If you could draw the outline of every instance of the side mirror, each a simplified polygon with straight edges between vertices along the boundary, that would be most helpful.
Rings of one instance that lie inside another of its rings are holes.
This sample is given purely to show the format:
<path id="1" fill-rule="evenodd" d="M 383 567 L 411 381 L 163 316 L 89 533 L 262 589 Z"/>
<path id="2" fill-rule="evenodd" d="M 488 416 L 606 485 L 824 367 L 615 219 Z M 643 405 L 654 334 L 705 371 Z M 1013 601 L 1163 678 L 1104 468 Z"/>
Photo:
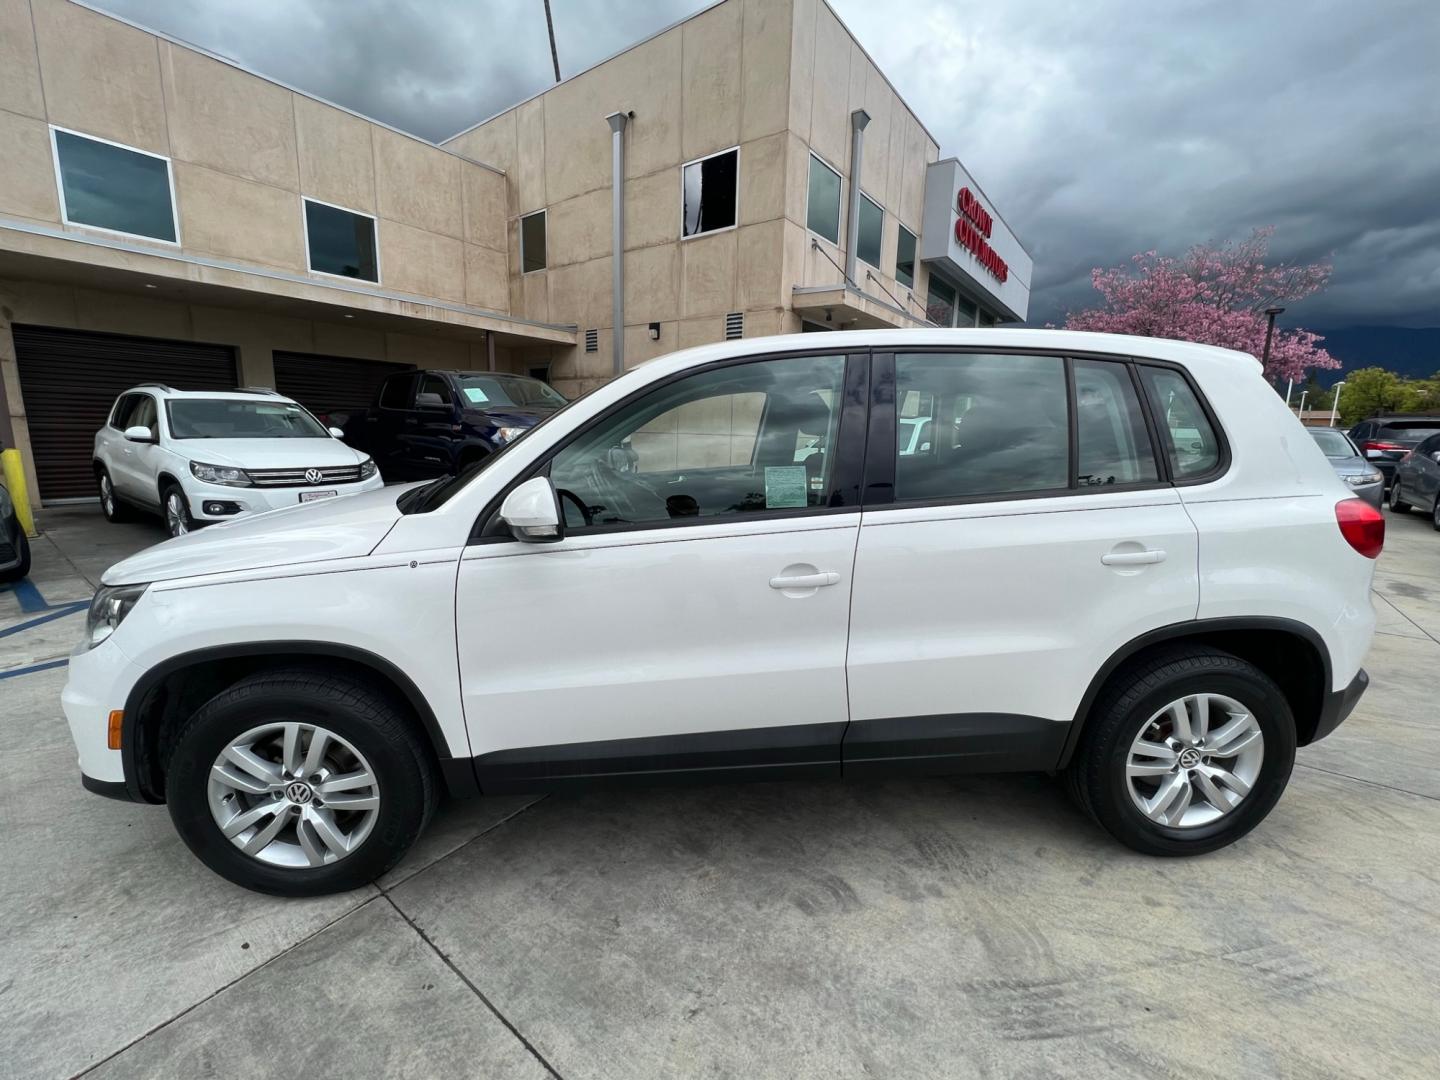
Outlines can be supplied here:
<path id="1" fill-rule="evenodd" d="M 155 443 L 157 439 L 151 428 L 143 425 L 137 425 L 126 428 L 123 433 L 124 438 L 130 441 L 138 443 Z"/>
<path id="2" fill-rule="evenodd" d="M 336 439 L 343 439 L 345 433 L 341 428 L 332 426 L 328 428 L 329 433 Z"/>
<path id="3" fill-rule="evenodd" d="M 448 411 L 448 407 L 440 395 L 433 392 L 421 392 L 416 395 L 416 406 L 417 410 L 434 411 Z"/>
<path id="4" fill-rule="evenodd" d="M 516 540 L 532 543 L 554 542 L 563 539 L 564 532 L 558 497 L 550 479 L 544 476 L 536 476 L 520 484 L 507 495 L 499 511 L 499 516 L 509 527 Z"/>

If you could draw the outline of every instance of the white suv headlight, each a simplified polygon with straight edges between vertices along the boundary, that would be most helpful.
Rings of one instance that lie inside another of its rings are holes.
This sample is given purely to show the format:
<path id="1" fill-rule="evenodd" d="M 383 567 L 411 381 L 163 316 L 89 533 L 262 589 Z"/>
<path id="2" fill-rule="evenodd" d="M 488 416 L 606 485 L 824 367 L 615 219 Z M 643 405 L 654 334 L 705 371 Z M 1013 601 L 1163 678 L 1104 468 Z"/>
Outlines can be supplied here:
<path id="1" fill-rule="evenodd" d="M 231 467 L 207 464 L 199 462 L 191 462 L 190 467 L 192 474 L 195 478 L 208 483 L 230 486 L 253 487 L 253 482 L 249 475 L 242 469 Z"/>
<path id="2" fill-rule="evenodd" d="M 372 458 L 367 457 L 360 463 L 359 470 L 359 479 L 366 480 L 374 476 L 377 471 L 377 467 Z"/>
<path id="3" fill-rule="evenodd" d="M 133 608 L 148 587 L 148 583 L 133 585 L 100 588 L 93 599 L 87 615 L 85 637 L 82 643 L 82 651 L 94 648 L 111 635 Z"/>

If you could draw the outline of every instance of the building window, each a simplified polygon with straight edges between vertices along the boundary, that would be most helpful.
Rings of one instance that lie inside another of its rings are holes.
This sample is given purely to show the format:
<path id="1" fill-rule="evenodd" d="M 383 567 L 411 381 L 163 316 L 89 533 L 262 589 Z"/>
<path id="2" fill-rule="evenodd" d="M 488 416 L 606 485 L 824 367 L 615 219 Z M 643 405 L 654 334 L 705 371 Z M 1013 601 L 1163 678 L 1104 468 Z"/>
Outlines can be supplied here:
<path id="1" fill-rule="evenodd" d="M 683 183 L 682 236 L 687 237 L 732 228 L 737 224 L 739 149 L 732 149 L 684 165 L 682 171 Z"/>
<path id="2" fill-rule="evenodd" d="M 172 174 L 168 158 L 51 126 L 51 136 L 61 198 L 62 218 L 67 224 L 80 225 L 171 243 L 178 242 Z"/>
<path id="3" fill-rule="evenodd" d="M 520 222 L 521 273 L 528 273 L 545 269 L 547 264 L 546 233 L 546 211 L 543 210 L 521 217 Z"/>
<path id="4" fill-rule="evenodd" d="M 314 272 L 375 282 L 379 282 L 375 224 L 374 217 L 305 198 L 303 202 L 306 228 L 308 268 Z"/>
<path id="5" fill-rule="evenodd" d="M 867 196 L 862 193 L 859 200 L 858 221 L 857 255 L 860 260 L 878 269 L 880 268 L 884 217 L 884 213 L 880 206 Z"/>
<path id="6" fill-rule="evenodd" d="M 927 320 L 939 327 L 950 327 L 954 325 L 956 297 L 956 291 L 946 283 L 932 270 L 930 275 L 926 311 Z"/>
<path id="7" fill-rule="evenodd" d="M 898 283 L 909 288 L 914 288 L 916 236 L 903 226 L 898 226 L 897 253 L 895 271 L 895 277 Z"/>
<path id="8" fill-rule="evenodd" d="M 812 153 L 810 157 L 809 170 L 807 213 L 807 227 L 810 231 L 838 246 L 841 197 L 841 178 L 839 173 L 827 165 Z"/>

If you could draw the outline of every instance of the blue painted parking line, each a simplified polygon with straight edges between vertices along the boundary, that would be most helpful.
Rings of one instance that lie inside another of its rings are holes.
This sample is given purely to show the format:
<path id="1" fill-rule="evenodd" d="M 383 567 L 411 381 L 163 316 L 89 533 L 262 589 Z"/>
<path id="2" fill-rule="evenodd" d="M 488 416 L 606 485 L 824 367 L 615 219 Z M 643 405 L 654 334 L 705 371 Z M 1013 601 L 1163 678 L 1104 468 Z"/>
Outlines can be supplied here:
<path id="1" fill-rule="evenodd" d="M 54 660 L 15 669 L 0 671 L 0 680 L 3 680 L 28 674 L 54 669 L 68 665 L 68 658 Z"/>
<path id="2" fill-rule="evenodd" d="M 46 610 L 48 606 L 39 589 L 26 577 L 5 588 L 14 592 L 23 613 L 31 613 Z"/>
<path id="3" fill-rule="evenodd" d="M 77 601 L 57 606 L 45 614 L 17 625 L 0 630 L 0 638 L 4 638 L 66 616 L 76 613 L 89 608 L 89 601 Z"/>

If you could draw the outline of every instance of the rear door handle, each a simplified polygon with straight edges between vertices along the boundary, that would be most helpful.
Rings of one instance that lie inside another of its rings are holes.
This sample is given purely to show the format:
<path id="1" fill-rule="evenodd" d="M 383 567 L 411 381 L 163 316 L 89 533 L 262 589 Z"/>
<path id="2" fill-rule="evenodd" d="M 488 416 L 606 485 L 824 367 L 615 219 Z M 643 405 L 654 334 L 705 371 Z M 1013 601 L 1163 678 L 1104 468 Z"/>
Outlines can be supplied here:
<path id="1" fill-rule="evenodd" d="M 770 587 L 778 590 L 815 588 L 834 585 L 839 582 L 840 576 L 838 572 L 818 572 L 813 574 L 791 575 L 782 575 L 771 578 L 769 582 Z"/>
<path id="2" fill-rule="evenodd" d="M 1166 558 L 1166 552 L 1160 548 L 1140 551 L 1130 552 L 1113 552 L 1105 554 L 1101 558 L 1102 563 L 1109 566 L 1124 565 L 1137 565 L 1162 563 Z"/>

